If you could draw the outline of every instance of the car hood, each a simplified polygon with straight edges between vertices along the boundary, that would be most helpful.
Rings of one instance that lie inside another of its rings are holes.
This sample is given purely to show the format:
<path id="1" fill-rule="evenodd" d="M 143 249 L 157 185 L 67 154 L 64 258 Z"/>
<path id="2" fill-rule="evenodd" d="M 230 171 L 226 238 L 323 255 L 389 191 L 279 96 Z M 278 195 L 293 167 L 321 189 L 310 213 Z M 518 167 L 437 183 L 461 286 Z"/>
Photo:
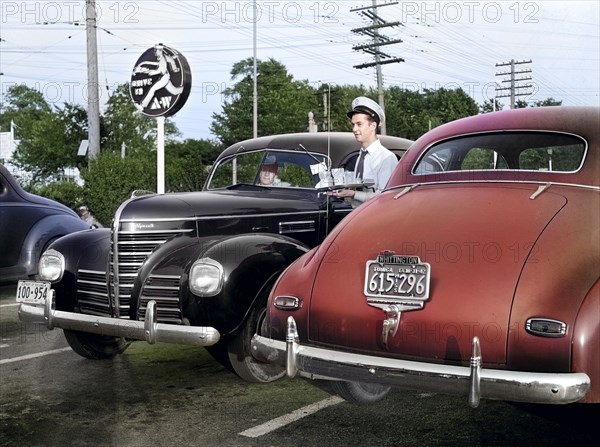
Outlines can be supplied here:
<path id="1" fill-rule="evenodd" d="M 503 185 L 482 183 L 427 186 L 420 186 L 404 194 L 397 190 L 388 191 L 354 211 L 328 241 L 328 249 L 315 276 L 310 304 L 309 337 L 312 342 L 365 352 L 374 351 L 411 358 L 426 358 L 452 362 L 469 361 L 473 336 L 480 338 L 487 363 L 505 363 L 511 308 L 520 275 L 526 262 L 534 262 L 532 249 L 543 230 L 567 202 L 564 196 L 548 192 L 532 197 L 538 185 Z M 430 264 L 431 274 L 429 296 L 422 309 L 401 312 L 398 328 L 387 338 L 387 346 L 383 344 L 382 328 L 386 313 L 381 309 L 368 304 L 364 292 L 366 263 L 385 251 L 391 251 L 398 255 L 418 256 L 421 260 Z"/>
<path id="2" fill-rule="evenodd" d="M 314 198 L 316 192 L 310 191 L 294 190 L 293 193 L 280 188 L 265 188 L 245 191 L 236 190 L 232 191 L 222 190 L 142 196 L 125 203 L 120 211 L 119 220 L 124 221 L 131 220 L 156 221 L 162 219 L 176 220 L 193 219 L 205 217 L 209 218 L 220 217 L 230 218 L 236 216 L 263 214 L 271 214 L 310 211 L 315 211 Z"/>

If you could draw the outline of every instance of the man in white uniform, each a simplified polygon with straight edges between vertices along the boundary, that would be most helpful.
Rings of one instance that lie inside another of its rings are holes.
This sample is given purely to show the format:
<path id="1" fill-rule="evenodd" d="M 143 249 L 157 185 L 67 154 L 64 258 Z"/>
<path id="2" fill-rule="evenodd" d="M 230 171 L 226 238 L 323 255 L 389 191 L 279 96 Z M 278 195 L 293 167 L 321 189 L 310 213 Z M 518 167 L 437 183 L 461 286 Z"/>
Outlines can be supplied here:
<path id="1" fill-rule="evenodd" d="M 352 103 L 352 109 L 348 112 L 348 116 L 351 120 L 353 133 L 357 141 L 363 145 L 355 167 L 355 175 L 356 179 L 374 181 L 373 191 L 357 191 L 350 189 L 344 189 L 337 192 L 338 197 L 351 198 L 355 207 L 379 194 L 384 189 L 398 162 L 396 155 L 383 146 L 377 136 L 377 128 L 385 121 L 385 113 L 378 103 L 366 97 L 356 97 Z"/>

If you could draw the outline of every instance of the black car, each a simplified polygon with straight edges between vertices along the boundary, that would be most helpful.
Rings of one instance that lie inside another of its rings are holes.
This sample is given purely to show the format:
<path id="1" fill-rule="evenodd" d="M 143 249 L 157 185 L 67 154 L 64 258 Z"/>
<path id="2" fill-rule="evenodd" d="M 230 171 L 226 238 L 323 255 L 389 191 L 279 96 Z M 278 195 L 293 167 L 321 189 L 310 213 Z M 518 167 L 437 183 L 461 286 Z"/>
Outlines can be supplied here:
<path id="1" fill-rule="evenodd" d="M 0 166 L 0 283 L 12 283 L 20 279 L 32 278 L 37 274 L 38 262 L 41 255 L 51 242 L 66 234 L 91 228 L 73 210 L 60 203 L 25 191 L 2 163 Z"/>
<path id="2" fill-rule="evenodd" d="M 281 369 L 256 362 L 250 353 L 250 340 L 263 319 L 268 294 L 276 278 L 298 257 L 320 243 L 332 228 L 352 210 L 349 204 L 325 193 L 336 183 L 345 180 L 344 170 L 353 170 L 360 145 L 351 133 L 305 133 L 262 137 L 241 142 L 226 149 L 216 160 L 203 191 L 134 197 L 122 204 L 115 214 L 112 228 L 71 235 L 56 241 L 42 257 L 40 282 L 21 283 L 18 289 L 21 319 L 28 321 L 45 321 L 49 327 L 62 327 L 73 351 L 87 358 L 108 358 L 124 351 L 132 340 L 161 341 L 205 346 L 215 358 L 248 381 L 268 382 L 281 377 Z M 401 138 L 381 136 L 382 143 L 400 156 L 412 142 Z M 261 171 L 268 171 L 269 185 L 261 185 Z"/>

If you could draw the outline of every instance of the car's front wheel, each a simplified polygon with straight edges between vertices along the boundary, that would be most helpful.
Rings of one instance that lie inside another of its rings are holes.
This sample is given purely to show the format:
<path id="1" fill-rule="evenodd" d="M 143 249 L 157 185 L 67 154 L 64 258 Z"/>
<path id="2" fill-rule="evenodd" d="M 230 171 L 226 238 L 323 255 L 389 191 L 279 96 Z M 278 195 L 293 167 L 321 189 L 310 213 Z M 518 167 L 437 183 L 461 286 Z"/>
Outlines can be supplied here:
<path id="1" fill-rule="evenodd" d="M 265 323 L 266 309 L 268 294 L 264 293 L 259 299 L 253 308 L 252 308 L 248 317 L 242 328 L 228 346 L 229 359 L 232 367 L 238 376 L 247 381 L 258 383 L 267 383 L 275 381 L 285 376 L 286 371 L 284 367 L 278 365 L 258 362 L 251 354 L 251 340 L 255 333 L 261 333 L 261 328 Z"/>
<path id="2" fill-rule="evenodd" d="M 385 398 L 390 391 L 391 387 L 385 385 L 357 382 L 332 381 L 327 383 L 329 390 L 351 403 L 365 405 L 376 403 Z"/>
<path id="3" fill-rule="evenodd" d="M 105 336 L 77 331 L 64 330 L 65 337 L 70 346 L 75 352 L 83 357 L 96 360 L 101 359 L 108 359 L 124 352 L 131 343 L 122 338 L 109 336 Z"/>

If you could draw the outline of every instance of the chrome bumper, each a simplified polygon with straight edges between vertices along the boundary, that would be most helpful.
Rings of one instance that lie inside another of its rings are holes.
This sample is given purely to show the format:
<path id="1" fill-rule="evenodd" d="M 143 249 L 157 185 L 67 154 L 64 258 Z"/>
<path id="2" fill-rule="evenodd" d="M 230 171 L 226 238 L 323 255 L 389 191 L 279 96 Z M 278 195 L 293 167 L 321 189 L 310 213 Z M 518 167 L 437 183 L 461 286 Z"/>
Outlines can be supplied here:
<path id="1" fill-rule="evenodd" d="M 156 302 L 152 299 L 147 306 L 145 321 L 139 321 L 97 316 L 72 312 L 56 311 L 54 304 L 54 291 L 51 290 L 51 299 L 47 299 L 45 306 L 38 306 L 21 303 L 18 313 L 20 320 L 25 322 L 45 324 L 50 329 L 59 328 L 108 336 L 122 337 L 133 340 L 144 340 L 151 344 L 158 342 L 174 343 L 201 346 L 212 346 L 220 340 L 220 334 L 216 329 L 209 327 L 188 326 L 157 323 L 156 308 Z"/>
<path id="2" fill-rule="evenodd" d="M 590 378 L 584 373 L 547 373 L 525 372 L 481 368 L 481 355 L 478 337 L 473 338 L 473 350 L 469 367 L 447 365 L 401 360 L 350 353 L 321 348 L 300 345 L 295 320 L 289 316 L 287 330 L 286 341 L 279 341 L 256 335 L 252 339 L 252 355 L 259 361 L 278 364 L 287 368 L 287 375 L 292 378 L 297 374 L 305 378 L 378 383 L 427 392 L 468 396 L 468 402 L 473 407 L 477 407 L 481 398 L 488 399 L 546 404 L 566 404 L 576 402 L 583 398 L 590 387 Z"/>

